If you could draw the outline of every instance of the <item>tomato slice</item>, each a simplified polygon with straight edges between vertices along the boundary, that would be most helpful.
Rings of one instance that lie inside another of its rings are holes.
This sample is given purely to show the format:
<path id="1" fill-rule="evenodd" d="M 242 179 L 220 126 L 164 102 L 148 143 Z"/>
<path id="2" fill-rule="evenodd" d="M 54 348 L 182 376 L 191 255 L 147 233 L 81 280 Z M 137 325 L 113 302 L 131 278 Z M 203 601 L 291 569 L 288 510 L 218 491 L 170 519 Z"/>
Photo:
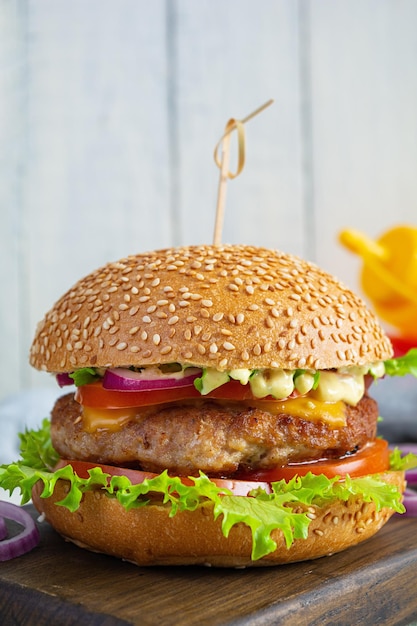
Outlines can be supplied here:
<path id="1" fill-rule="evenodd" d="M 338 476 L 342 479 L 348 475 L 353 478 L 386 471 L 389 467 L 389 452 L 387 440 L 375 439 L 367 444 L 358 452 L 342 459 L 327 460 L 308 463 L 296 464 L 272 470 L 250 472 L 229 478 L 209 478 L 220 488 L 229 490 L 235 495 L 247 496 L 250 491 L 262 487 L 267 493 L 271 492 L 270 483 L 284 479 L 288 481 L 297 475 L 302 476 L 310 472 L 316 475 L 325 474 L 329 479 Z M 75 473 L 81 478 L 88 478 L 88 471 L 96 467 L 101 468 L 103 472 L 112 476 L 126 476 L 134 484 L 140 484 L 146 479 L 155 478 L 158 474 L 150 472 L 84 461 L 61 459 L 54 469 L 62 468 L 67 465 L 71 465 Z M 188 477 L 182 475 L 181 479 L 184 484 L 192 485 L 193 481 Z"/>
<path id="2" fill-rule="evenodd" d="M 55 469 L 59 469 L 67 465 L 71 465 L 75 473 L 81 478 L 89 478 L 88 470 L 98 467 L 111 476 L 126 476 L 130 480 L 132 484 L 140 484 L 146 479 L 155 478 L 158 474 L 144 471 L 83 461 L 61 459 L 57 464 Z M 220 488 L 229 490 L 235 495 L 239 495 L 246 496 L 251 491 L 260 487 L 269 493 L 271 490 L 269 483 L 255 480 L 243 480 L 231 478 L 211 478 L 209 479 Z M 180 480 L 187 485 L 193 485 L 194 483 L 189 477 L 183 476 Z"/>
<path id="3" fill-rule="evenodd" d="M 75 399 L 84 406 L 110 409 L 147 406 L 190 399 L 213 398 L 240 401 L 254 399 L 249 385 L 243 385 L 237 381 L 231 381 L 221 386 L 203 397 L 193 385 L 182 387 L 141 391 L 127 391 L 109 390 L 104 388 L 101 381 L 79 386 L 75 393 Z"/>
<path id="4" fill-rule="evenodd" d="M 389 470 L 389 455 L 388 442 L 382 439 L 376 439 L 369 442 L 357 452 L 351 455 L 336 459 L 320 460 L 307 463 L 297 463 L 282 467 L 266 470 L 259 470 L 252 472 L 243 473 L 238 477 L 247 480 L 255 480 L 270 482 L 278 481 L 284 479 L 287 481 L 291 479 L 296 475 L 303 476 L 310 472 L 316 475 L 323 474 L 329 478 L 337 476 L 344 478 L 347 474 L 351 477 L 356 477 L 383 472 Z"/>

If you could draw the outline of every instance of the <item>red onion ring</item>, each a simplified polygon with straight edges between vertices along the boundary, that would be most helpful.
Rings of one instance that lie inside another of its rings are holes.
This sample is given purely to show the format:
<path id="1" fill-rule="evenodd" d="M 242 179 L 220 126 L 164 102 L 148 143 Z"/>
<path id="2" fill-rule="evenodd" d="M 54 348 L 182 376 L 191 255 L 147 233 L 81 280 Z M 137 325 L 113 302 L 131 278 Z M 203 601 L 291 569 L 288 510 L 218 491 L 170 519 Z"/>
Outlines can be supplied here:
<path id="1" fill-rule="evenodd" d="M 192 385 L 195 379 L 202 374 L 200 368 L 188 368 L 183 372 L 172 374 L 162 374 L 159 376 L 149 377 L 149 372 L 144 371 L 140 372 L 135 372 L 124 368 L 106 369 L 103 379 L 103 388 L 111 390 L 126 391 L 142 391 L 183 387 Z"/>
<path id="2" fill-rule="evenodd" d="M 7 536 L 8 533 L 6 525 L 4 518 L 0 516 L 0 541 L 4 540 Z"/>
<path id="3" fill-rule="evenodd" d="M 404 516 L 413 517 L 417 517 L 417 492 L 410 489 L 406 488 L 404 492 L 403 503 L 406 509 Z"/>
<path id="4" fill-rule="evenodd" d="M 23 529 L 15 536 L 0 541 L 0 561 L 6 561 L 17 557 L 33 549 L 39 543 L 40 535 L 33 519 L 25 510 L 18 506 L 8 502 L 0 501 L 0 518 L 7 518 L 14 521 L 23 526 Z M 4 527 L 6 527 L 5 523 L 3 519 Z"/>
<path id="5" fill-rule="evenodd" d="M 74 380 L 70 377 L 68 373 L 59 373 L 56 375 L 56 379 L 59 386 L 62 387 L 70 385 L 74 385 Z"/>

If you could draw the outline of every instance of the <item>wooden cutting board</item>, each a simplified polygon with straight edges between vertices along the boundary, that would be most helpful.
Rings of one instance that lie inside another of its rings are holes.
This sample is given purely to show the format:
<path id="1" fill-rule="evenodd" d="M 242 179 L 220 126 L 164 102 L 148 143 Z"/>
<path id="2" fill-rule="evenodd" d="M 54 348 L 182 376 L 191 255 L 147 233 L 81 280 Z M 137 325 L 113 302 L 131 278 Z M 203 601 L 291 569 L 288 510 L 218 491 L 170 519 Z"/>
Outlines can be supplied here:
<path id="1" fill-rule="evenodd" d="M 129 624 L 168 626 L 216 625 L 253 626 L 277 624 L 295 626 L 373 624 L 409 624 L 417 620 L 417 518 L 401 518 L 397 515 L 372 539 L 340 554 L 312 561 L 276 567 L 233 570 L 198 567 L 172 568 L 140 568 L 107 556 L 90 553 L 64 541 L 45 523 L 40 525 L 41 543 L 36 549 L 22 557 L 0 564 L 0 625 L 49 626 L 125 626 Z M 35 517 L 33 508 L 28 508 Z"/>

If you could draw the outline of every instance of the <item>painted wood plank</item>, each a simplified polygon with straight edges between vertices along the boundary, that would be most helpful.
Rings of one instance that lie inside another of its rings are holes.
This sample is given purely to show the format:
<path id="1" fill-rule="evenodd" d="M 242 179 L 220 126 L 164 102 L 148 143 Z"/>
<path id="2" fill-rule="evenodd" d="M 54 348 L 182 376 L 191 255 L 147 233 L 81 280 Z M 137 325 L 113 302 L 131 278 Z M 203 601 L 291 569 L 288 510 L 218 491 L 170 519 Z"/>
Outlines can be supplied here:
<path id="1" fill-rule="evenodd" d="M 0 277 L 1 295 L 0 316 L 0 397 L 14 391 L 23 385 L 22 366 L 22 355 L 24 348 L 21 341 L 20 326 L 22 319 L 22 292 L 21 287 L 22 265 L 22 241 L 23 231 L 21 197 L 22 161 L 26 140 L 25 111 L 26 101 L 26 91 L 24 83 L 26 75 L 25 20 L 24 2 L 7 3 L 3 2 L 0 5 L 0 247 Z"/>
<path id="2" fill-rule="evenodd" d="M 338 246 L 337 233 L 344 227 L 353 227 L 375 237 L 398 223 L 417 224 L 417 179 L 416 174 L 417 152 L 417 119 L 416 112 L 417 90 L 417 35 L 415 27 L 417 20 L 417 4 L 411 0 L 396 2 L 369 0 L 363 2 L 325 1 L 304 4 L 310 15 L 311 42 L 310 65 L 314 193 L 313 201 L 316 236 L 316 258 L 319 263 L 339 276 L 354 288 L 358 288 L 358 260 Z"/>
<path id="3" fill-rule="evenodd" d="M 59 295 L 83 274 L 106 261 L 142 249 L 212 240 L 218 173 L 211 154 L 229 116 L 242 117 L 272 96 L 276 104 L 247 125 L 247 163 L 242 175 L 228 184 L 224 240 L 277 247 L 312 258 L 356 287 L 356 260 L 337 245 L 336 234 L 344 225 L 355 226 L 374 236 L 397 221 L 415 222 L 417 132 L 415 115 L 417 38 L 414 32 L 417 10 L 413 2 L 322 0 L 314 3 L 264 0 L 261 5 L 247 0 L 202 0 L 144 1 L 36 2 L 0 3 L 0 78 L 3 96 L 0 103 L 1 212 L 0 247 L 1 285 L 8 285 L 9 305 L 1 310 L 0 339 L 5 358 L 0 359 L 0 397 L 23 386 L 45 385 L 45 377 L 32 372 L 25 361 L 36 322 Z"/>
<path id="4" fill-rule="evenodd" d="M 180 192 L 177 205 L 182 225 L 181 242 L 212 242 L 219 171 L 213 160 L 214 147 L 222 135 L 229 117 L 242 118 L 272 97 L 276 103 L 246 125 L 247 151 L 246 165 L 241 175 L 228 183 L 223 241 L 279 247 L 301 254 L 305 246 L 303 219 L 299 117 L 298 18 L 296 3 L 265 1 L 260 5 L 249 0 L 232 0 L 226 3 L 220 0 L 200 1 L 197 10 L 189 10 L 190 2 L 175 2 L 175 19 L 177 26 L 176 50 L 178 135 L 179 153 L 178 172 Z M 232 141 L 232 171 L 236 162 L 236 144 Z"/>
<path id="5" fill-rule="evenodd" d="M 78 279 L 101 264 L 137 251 L 171 245 L 170 183 L 168 155 L 165 29 L 165 3 L 124 2 L 123 6 L 107 1 L 93 1 L 87 5 L 81 1 L 71 2 L 29 2 L 28 60 L 29 64 L 29 125 L 28 152 L 25 156 L 26 177 L 23 183 L 23 210 L 27 226 L 23 243 L 25 272 L 23 287 L 28 299 L 27 318 L 22 343 L 29 347 L 36 323 L 57 298 Z M 31 384 L 41 378 L 28 367 L 25 382 Z"/>

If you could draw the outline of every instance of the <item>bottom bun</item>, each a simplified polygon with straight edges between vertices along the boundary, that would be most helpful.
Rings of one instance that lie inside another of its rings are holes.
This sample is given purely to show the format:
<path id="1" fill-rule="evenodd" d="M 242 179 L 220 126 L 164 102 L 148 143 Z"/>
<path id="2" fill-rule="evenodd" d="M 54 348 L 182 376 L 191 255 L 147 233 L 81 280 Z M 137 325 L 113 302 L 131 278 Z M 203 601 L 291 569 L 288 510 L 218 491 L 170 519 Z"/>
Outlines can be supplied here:
<path id="1" fill-rule="evenodd" d="M 232 528 L 227 539 L 221 531 L 221 518 L 214 521 L 211 503 L 204 504 L 194 511 L 183 511 L 169 518 L 170 505 L 153 504 L 127 511 L 115 500 L 98 491 L 84 493 L 79 510 L 72 513 L 64 507 L 54 505 L 68 494 L 68 484 L 63 480 L 58 480 L 52 497 L 40 498 L 39 482 L 33 489 L 33 501 L 38 511 L 44 514 L 47 521 L 66 539 L 85 549 L 114 556 L 141 566 L 156 565 L 203 565 L 223 567 L 269 566 L 317 558 L 344 550 L 371 537 L 386 523 L 394 512 L 386 507 L 377 512 L 373 504 L 355 496 L 345 502 L 337 501 L 321 508 L 314 506 L 308 507 L 308 514 L 311 520 L 307 539 L 296 539 L 288 550 L 282 532 L 278 530 L 272 532 L 272 537 L 278 546 L 275 551 L 256 561 L 251 560 L 252 538 L 250 528 L 240 523 Z M 386 482 L 394 484 L 403 491 L 405 487 L 404 474 L 396 471 L 383 474 L 379 477 Z"/>

